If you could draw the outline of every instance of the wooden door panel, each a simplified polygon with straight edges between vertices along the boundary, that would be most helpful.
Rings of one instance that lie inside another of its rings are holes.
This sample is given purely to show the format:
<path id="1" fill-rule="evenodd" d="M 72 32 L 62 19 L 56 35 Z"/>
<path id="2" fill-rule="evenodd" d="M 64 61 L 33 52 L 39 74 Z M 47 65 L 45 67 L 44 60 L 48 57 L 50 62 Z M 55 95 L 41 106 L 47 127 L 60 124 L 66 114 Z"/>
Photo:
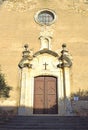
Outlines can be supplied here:
<path id="1" fill-rule="evenodd" d="M 47 84 L 47 88 L 48 94 L 55 94 L 56 96 L 56 90 L 55 83 L 53 82 L 48 82 Z"/>
<path id="2" fill-rule="evenodd" d="M 35 105 L 36 109 L 41 108 L 39 109 L 44 108 L 44 99 L 43 95 L 35 95 L 35 103 L 36 101 Z"/>
<path id="3" fill-rule="evenodd" d="M 47 100 L 48 104 L 48 108 L 53 107 L 56 103 L 56 99 L 57 101 L 56 96 L 57 95 L 48 95 L 48 99 Z"/>
<path id="4" fill-rule="evenodd" d="M 57 114 L 57 90 L 56 85 L 57 81 L 56 83 L 56 78 L 52 77 L 47 77 L 49 78 L 46 78 L 45 82 L 45 86 L 48 86 L 46 87 L 47 95 L 47 102 L 46 100 L 47 104 L 46 102 L 47 106 L 46 105 L 47 108 L 47 113 L 50 114 Z"/>
<path id="5" fill-rule="evenodd" d="M 38 94 L 44 94 L 44 77 L 39 77 L 35 78 L 35 84 L 34 91 L 35 95 Z"/>
<path id="6" fill-rule="evenodd" d="M 44 94 L 44 86 L 42 81 L 41 81 L 37 83 L 36 82 L 36 86 L 34 92 L 35 90 L 35 94 Z"/>
<path id="7" fill-rule="evenodd" d="M 35 95 L 34 99 L 35 97 L 34 101 L 35 99 L 34 110 L 35 115 L 36 114 L 40 114 L 44 113 L 44 99 L 43 95 Z"/>
<path id="8" fill-rule="evenodd" d="M 47 77 L 49 78 L 46 78 L 45 82 L 46 80 L 45 84 L 46 83 L 45 85 L 48 86 L 46 88 L 48 92 L 48 94 L 55 94 L 56 96 L 56 78 L 51 77 Z"/>
<path id="9" fill-rule="evenodd" d="M 47 105 L 48 113 L 57 114 L 57 109 L 58 111 L 57 106 L 57 102 L 56 95 L 51 95 L 53 94 L 49 95 L 48 96 L 47 104 L 49 105 Z"/>
<path id="10" fill-rule="evenodd" d="M 57 85 L 56 78 L 54 77 L 43 76 L 41 77 L 36 77 L 35 79 L 34 94 L 34 114 L 57 114 L 57 88 L 56 83 Z"/>
<path id="11" fill-rule="evenodd" d="M 35 79 L 34 93 L 34 108 L 33 113 L 38 114 L 40 114 L 44 113 L 44 77 L 38 77 L 36 78 Z"/>

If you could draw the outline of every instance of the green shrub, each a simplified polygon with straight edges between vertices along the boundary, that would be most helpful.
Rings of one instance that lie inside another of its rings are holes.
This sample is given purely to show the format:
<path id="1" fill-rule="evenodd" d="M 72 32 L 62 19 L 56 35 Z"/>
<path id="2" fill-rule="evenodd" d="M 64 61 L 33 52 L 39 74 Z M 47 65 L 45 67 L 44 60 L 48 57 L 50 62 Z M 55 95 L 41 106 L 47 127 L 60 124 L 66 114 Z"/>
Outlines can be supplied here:
<path id="1" fill-rule="evenodd" d="M 79 100 L 88 100 L 88 90 L 80 90 L 76 92 L 71 94 L 71 98 L 72 100 L 75 96 L 79 97 Z"/>
<path id="2" fill-rule="evenodd" d="M 11 87 L 6 84 L 8 83 L 6 83 L 4 74 L 1 73 L 1 70 L 0 73 L 0 98 L 4 97 L 2 98 L 8 98 L 9 97 L 9 93 L 11 89 Z"/>

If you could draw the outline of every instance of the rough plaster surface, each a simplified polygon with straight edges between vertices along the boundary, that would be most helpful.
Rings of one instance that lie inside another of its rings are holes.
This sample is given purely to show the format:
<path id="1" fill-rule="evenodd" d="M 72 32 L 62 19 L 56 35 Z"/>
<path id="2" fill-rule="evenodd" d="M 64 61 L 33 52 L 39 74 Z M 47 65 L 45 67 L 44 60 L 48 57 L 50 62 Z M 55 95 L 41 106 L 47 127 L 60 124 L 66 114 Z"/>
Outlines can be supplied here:
<path id="1" fill-rule="evenodd" d="M 16 1 L 8 0 L 3 2 L 0 6 L 0 61 L 2 72 L 5 74 L 7 83 L 11 86 L 13 87 L 13 88 L 10 93 L 11 98 L 9 99 L 14 100 L 14 94 L 17 101 L 19 98 L 19 73 L 18 64 L 21 58 L 22 53 L 23 49 L 23 44 L 28 43 L 33 52 L 33 53 L 39 50 L 40 48 L 40 43 L 39 39 L 38 39 L 41 34 L 45 32 L 49 32 L 50 36 L 52 35 L 52 50 L 57 52 L 60 53 L 62 43 L 67 43 L 67 47 L 70 52 L 72 56 L 73 66 L 71 70 L 71 90 L 72 92 L 76 90 L 83 89 L 88 89 L 88 59 L 87 61 L 88 55 L 88 27 L 87 29 L 88 23 L 88 4 L 83 2 L 84 1 L 80 0 L 80 2 L 75 2 L 75 3 L 71 0 L 53 0 L 55 1 L 49 0 L 22 0 Z M 52 10 L 55 11 L 57 17 L 55 23 L 50 26 L 46 27 L 44 27 L 35 22 L 34 17 L 37 11 L 44 8 L 47 8 Z"/>

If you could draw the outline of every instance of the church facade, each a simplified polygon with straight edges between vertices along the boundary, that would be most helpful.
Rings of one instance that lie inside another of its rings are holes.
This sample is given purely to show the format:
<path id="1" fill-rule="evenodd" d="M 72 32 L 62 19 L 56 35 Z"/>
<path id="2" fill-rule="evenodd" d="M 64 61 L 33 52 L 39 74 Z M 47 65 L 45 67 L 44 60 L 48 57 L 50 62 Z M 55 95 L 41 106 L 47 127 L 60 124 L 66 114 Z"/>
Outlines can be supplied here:
<path id="1" fill-rule="evenodd" d="M 42 114 L 45 115 L 49 115 L 54 114 L 59 116 L 68 115 L 73 115 L 73 108 L 81 110 L 81 105 L 87 112 L 88 101 L 80 101 L 79 98 L 78 92 L 87 92 L 88 88 L 87 76 L 88 66 L 87 68 L 88 60 L 87 61 L 88 53 L 88 36 L 87 38 L 88 31 L 87 27 L 88 19 L 88 0 L 62 0 L 64 1 L 58 0 L 53 1 L 49 0 L 17 0 L 13 1 L 9 0 L 1 1 L 0 8 L 0 51 L 0 57 L 1 71 L 5 74 L 7 83 L 13 88 L 10 92 L 10 97 L 7 99 L 1 99 L 0 103 L 2 108 L 9 111 L 13 111 L 15 114 L 22 115 L 38 115 Z M 75 93 L 75 94 L 72 100 L 74 102 L 72 105 L 71 98 L 71 94 Z M 85 108 L 82 106 L 86 106 Z"/>

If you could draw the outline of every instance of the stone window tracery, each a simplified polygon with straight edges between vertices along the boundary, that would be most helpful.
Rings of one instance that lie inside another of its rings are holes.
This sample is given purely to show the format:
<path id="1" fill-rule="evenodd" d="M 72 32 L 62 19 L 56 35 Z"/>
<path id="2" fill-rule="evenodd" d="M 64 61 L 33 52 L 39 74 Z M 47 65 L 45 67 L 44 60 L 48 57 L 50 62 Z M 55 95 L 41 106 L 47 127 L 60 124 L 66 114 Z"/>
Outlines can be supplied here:
<path id="1" fill-rule="evenodd" d="M 42 25 L 50 25 L 55 21 L 56 17 L 55 13 L 54 12 L 50 10 L 44 9 L 45 10 L 41 10 L 38 12 L 37 13 L 35 17 L 36 22 Z"/>

